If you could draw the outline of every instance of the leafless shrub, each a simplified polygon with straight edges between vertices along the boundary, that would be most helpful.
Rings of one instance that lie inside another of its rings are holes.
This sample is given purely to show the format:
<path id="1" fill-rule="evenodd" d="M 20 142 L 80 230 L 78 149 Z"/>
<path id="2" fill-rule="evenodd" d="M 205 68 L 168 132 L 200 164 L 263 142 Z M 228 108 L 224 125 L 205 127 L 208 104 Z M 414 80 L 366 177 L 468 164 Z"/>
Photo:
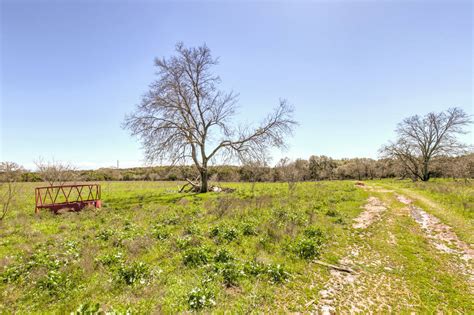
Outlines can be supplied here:
<path id="1" fill-rule="evenodd" d="M 18 187 L 17 182 L 19 181 L 24 170 L 22 167 L 15 163 L 11 162 L 0 162 L 0 204 L 1 208 L 0 217 L 0 222 L 4 219 L 11 208 L 12 204 L 13 204 L 18 193 Z"/>
<path id="2" fill-rule="evenodd" d="M 77 170 L 74 166 L 68 163 L 60 162 L 52 160 L 53 161 L 45 161 L 41 158 L 35 162 L 37 169 L 37 171 L 42 180 L 46 182 L 51 186 L 58 185 L 62 185 L 68 182 L 76 182 L 79 178 L 76 172 Z"/>

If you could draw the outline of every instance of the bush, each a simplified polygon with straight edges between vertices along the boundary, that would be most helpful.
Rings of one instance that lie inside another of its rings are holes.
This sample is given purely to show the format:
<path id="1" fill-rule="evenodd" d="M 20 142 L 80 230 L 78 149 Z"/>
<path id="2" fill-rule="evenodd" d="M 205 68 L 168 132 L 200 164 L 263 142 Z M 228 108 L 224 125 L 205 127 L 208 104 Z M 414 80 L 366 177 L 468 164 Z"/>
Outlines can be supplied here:
<path id="1" fill-rule="evenodd" d="M 183 257 L 183 261 L 184 265 L 194 267 L 204 265 L 208 263 L 209 258 L 209 254 L 207 249 L 200 247 L 196 247 L 198 248 L 191 248 L 186 251 Z"/>
<path id="2" fill-rule="evenodd" d="M 57 270 L 49 270 L 48 273 L 37 282 L 37 288 L 43 291 L 47 291 L 51 295 L 55 295 L 64 296 L 70 291 L 67 289 L 71 287 L 71 281 L 67 275 Z"/>
<path id="3" fill-rule="evenodd" d="M 224 230 L 223 233 L 222 237 L 229 242 L 233 241 L 234 240 L 238 237 L 238 232 L 236 228 L 231 227 Z"/>
<path id="4" fill-rule="evenodd" d="M 222 263 L 226 263 L 234 260 L 234 257 L 225 249 L 220 249 L 214 257 L 214 261 L 217 262 Z"/>
<path id="5" fill-rule="evenodd" d="M 239 234 L 237 229 L 235 227 L 231 227 L 224 225 L 218 225 L 220 226 L 215 226 L 211 229 L 209 233 L 210 237 L 215 238 L 219 241 L 222 239 L 228 241 L 226 242 L 231 242 L 237 238 Z"/>
<path id="6" fill-rule="evenodd" d="M 10 283 L 17 282 L 21 277 L 27 271 L 24 265 L 22 264 L 12 264 L 5 268 L 3 273 L 1 274 L 1 278 L 2 282 L 6 283 Z"/>
<path id="7" fill-rule="evenodd" d="M 101 314 L 102 312 L 101 308 L 99 303 L 94 304 L 86 303 L 87 304 L 82 304 L 73 312 L 71 312 L 71 315 L 90 315 Z"/>
<path id="8" fill-rule="evenodd" d="M 296 244 L 293 248 L 293 252 L 303 259 L 311 259 L 319 257 L 321 249 L 325 239 L 324 233 L 320 228 L 316 227 L 309 227 L 303 231 L 304 237 L 299 239 Z"/>
<path id="9" fill-rule="evenodd" d="M 266 274 L 267 268 L 268 267 L 264 264 L 260 262 L 254 261 L 250 261 L 252 262 L 246 262 L 243 267 L 244 272 L 249 275 L 255 276 L 259 276 L 263 274 Z"/>
<path id="10" fill-rule="evenodd" d="M 267 274 L 271 283 L 281 283 L 288 280 L 290 276 L 290 274 L 286 271 L 284 267 L 278 264 L 276 265 L 271 265 L 267 267 Z"/>
<path id="11" fill-rule="evenodd" d="M 169 237 L 169 233 L 166 228 L 166 227 L 161 224 L 156 224 L 158 225 L 153 226 L 152 233 L 153 237 L 159 240 L 164 240 L 168 238 Z"/>
<path id="12" fill-rule="evenodd" d="M 97 233 L 96 238 L 101 240 L 106 241 L 110 239 L 114 234 L 114 231 L 109 229 L 104 229 L 106 230 L 102 230 Z"/>
<path id="13" fill-rule="evenodd" d="M 239 278 L 243 275 L 243 273 L 236 264 L 232 262 L 230 262 L 223 264 L 220 268 L 220 274 L 221 272 L 223 278 L 223 282 L 226 287 L 229 287 L 237 285 L 238 283 Z"/>
<path id="14" fill-rule="evenodd" d="M 318 227 L 317 227 L 311 226 L 313 227 L 309 227 L 304 230 L 304 235 L 309 238 L 318 238 L 322 239 L 324 236 L 324 234 L 322 230 Z"/>
<path id="15" fill-rule="evenodd" d="M 188 299 L 188 305 L 191 310 L 200 310 L 207 307 L 211 307 L 215 305 L 215 296 L 213 292 L 209 289 L 204 287 L 199 287 L 197 288 L 193 288 L 188 294 L 187 301 Z"/>
<path id="16" fill-rule="evenodd" d="M 114 254 L 105 254 L 97 258 L 96 261 L 104 266 L 110 267 L 111 266 L 116 265 L 123 262 L 124 256 L 122 252 L 118 252 Z"/>
<path id="17" fill-rule="evenodd" d="M 244 222 L 242 225 L 242 234 L 245 236 L 252 236 L 257 235 L 257 230 L 256 232 L 255 224 L 248 222 Z"/>
<path id="18" fill-rule="evenodd" d="M 146 263 L 142 262 L 135 262 L 130 265 L 123 264 L 117 269 L 117 274 L 119 281 L 123 282 L 128 285 L 144 284 L 148 281 L 152 274 L 150 268 Z"/>

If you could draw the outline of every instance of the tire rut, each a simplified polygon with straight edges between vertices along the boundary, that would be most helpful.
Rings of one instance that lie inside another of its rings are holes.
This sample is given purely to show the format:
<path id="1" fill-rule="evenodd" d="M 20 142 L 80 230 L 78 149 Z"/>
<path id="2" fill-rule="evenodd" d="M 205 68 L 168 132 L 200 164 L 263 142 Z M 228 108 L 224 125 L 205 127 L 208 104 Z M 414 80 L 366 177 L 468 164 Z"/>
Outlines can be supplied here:
<path id="1" fill-rule="evenodd" d="M 315 306 L 317 313 L 328 314 L 334 314 L 343 311 L 347 311 L 351 313 L 374 311 L 392 311 L 390 292 L 395 288 L 399 291 L 404 289 L 404 283 L 399 279 L 394 279 L 383 272 L 372 273 L 364 271 L 360 271 L 355 273 L 348 273 L 332 269 L 330 272 L 331 276 L 324 287 L 319 293 L 320 298 L 319 303 Z M 363 266 L 370 269 L 381 270 L 389 264 L 381 254 L 371 249 L 370 245 L 365 242 L 359 245 L 355 244 L 349 247 L 347 255 L 339 260 L 339 264 L 355 269 L 359 266 Z M 354 220 L 353 228 L 360 232 L 363 239 L 369 237 L 369 235 L 366 229 L 376 222 L 381 220 L 383 213 L 387 211 L 387 206 L 375 197 L 370 197 L 364 207 L 364 211 Z"/>
<path id="2" fill-rule="evenodd" d="M 443 223 L 436 217 L 430 214 L 413 204 L 413 200 L 402 195 L 397 195 L 396 197 L 398 201 L 406 205 L 408 208 L 410 215 L 418 224 L 431 244 L 440 252 L 451 256 L 450 263 L 450 267 L 464 275 L 467 276 L 471 291 L 474 292 L 474 250 L 466 243 L 459 239 L 459 238 L 450 226 Z"/>

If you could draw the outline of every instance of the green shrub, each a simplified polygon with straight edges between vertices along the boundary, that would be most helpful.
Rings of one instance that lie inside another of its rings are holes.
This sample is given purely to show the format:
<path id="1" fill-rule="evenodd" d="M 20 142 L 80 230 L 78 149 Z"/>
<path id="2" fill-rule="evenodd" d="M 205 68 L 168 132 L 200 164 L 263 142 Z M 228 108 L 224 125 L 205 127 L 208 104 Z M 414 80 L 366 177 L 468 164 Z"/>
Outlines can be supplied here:
<path id="1" fill-rule="evenodd" d="M 69 277 L 64 273 L 57 270 L 49 270 L 46 275 L 39 279 L 36 285 L 40 291 L 45 291 L 51 295 L 61 296 L 60 297 L 64 296 L 68 293 L 71 286 L 71 281 Z"/>
<path id="2" fill-rule="evenodd" d="M 187 235 L 183 237 L 178 237 L 176 240 L 176 246 L 180 249 L 185 249 L 189 247 L 191 245 L 192 241 L 192 237 L 188 235 Z"/>
<path id="3" fill-rule="evenodd" d="M 326 216 L 332 217 L 335 217 L 339 215 L 339 214 L 336 210 L 330 209 L 328 211 L 327 209 Z"/>
<path id="4" fill-rule="evenodd" d="M 234 286 L 238 284 L 238 280 L 242 277 L 243 273 L 235 263 L 231 262 L 227 262 L 220 266 L 219 270 L 223 278 L 223 282 L 226 287 L 229 287 Z"/>
<path id="5" fill-rule="evenodd" d="M 225 249 L 220 249 L 214 257 L 214 261 L 216 262 L 223 263 L 229 262 L 234 260 L 234 257 Z"/>
<path id="6" fill-rule="evenodd" d="M 114 231 L 110 229 L 104 229 L 106 230 L 102 230 L 97 233 L 96 238 L 101 240 L 106 241 L 110 239 L 114 234 Z"/>
<path id="7" fill-rule="evenodd" d="M 209 257 L 209 253 L 207 249 L 201 247 L 197 247 L 195 248 L 191 248 L 187 250 L 186 251 L 183 256 L 183 261 L 184 265 L 188 266 L 193 267 L 204 265 L 208 263 Z"/>
<path id="8" fill-rule="evenodd" d="M 117 276 L 119 281 L 123 282 L 128 285 L 145 284 L 151 277 L 151 269 L 146 263 L 142 262 L 135 262 L 129 265 L 122 264 L 117 270 Z"/>
<path id="9" fill-rule="evenodd" d="M 124 258 L 124 256 L 122 252 L 118 252 L 114 254 L 105 254 L 97 258 L 96 261 L 104 266 L 110 267 L 111 266 L 116 265 L 123 262 Z"/>
<path id="10" fill-rule="evenodd" d="M 222 238 L 230 242 L 234 240 L 238 237 L 238 230 L 233 227 L 231 227 L 226 229 L 225 229 L 222 234 Z"/>
<path id="11" fill-rule="evenodd" d="M 187 225 L 184 230 L 185 234 L 192 235 L 200 235 L 201 233 L 201 231 L 199 227 L 195 224 L 189 224 L 191 225 Z"/>
<path id="12" fill-rule="evenodd" d="M 218 241 L 225 240 L 228 242 L 230 242 L 234 240 L 238 237 L 238 230 L 234 227 L 230 227 L 226 225 L 217 225 L 219 226 L 214 226 L 210 231 L 209 233 L 210 237 L 217 239 Z"/>
<path id="13" fill-rule="evenodd" d="M 25 265 L 21 264 L 11 264 L 5 268 L 0 277 L 3 283 L 11 283 L 16 282 L 21 278 L 23 274 L 25 274 L 27 270 L 26 271 Z"/>
<path id="14" fill-rule="evenodd" d="M 255 224 L 250 222 L 245 222 L 243 223 L 242 224 L 242 235 L 247 236 L 253 236 L 258 234 L 256 230 Z"/>
<path id="15" fill-rule="evenodd" d="M 155 224 L 157 225 L 153 226 L 152 233 L 153 237 L 159 240 L 164 240 L 168 238 L 170 233 L 168 231 L 165 226 L 164 226 L 161 224 Z"/>
<path id="16" fill-rule="evenodd" d="M 254 261 L 249 261 L 251 262 L 246 262 L 243 267 L 244 272 L 249 275 L 256 276 L 258 277 L 259 276 L 263 274 L 266 274 L 267 268 L 268 267 L 264 264 L 260 262 Z"/>
<path id="17" fill-rule="evenodd" d="M 268 266 L 266 271 L 269 278 L 270 282 L 275 283 L 281 283 L 288 280 L 290 276 L 290 274 L 286 271 L 284 267 L 278 264 L 276 265 L 270 265 Z"/>
<path id="18" fill-rule="evenodd" d="M 205 287 L 196 287 L 198 288 L 193 288 L 188 294 L 187 298 L 188 304 L 189 309 L 194 310 L 200 310 L 204 308 L 211 307 L 215 305 L 215 296 L 213 292 L 209 289 Z"/>
<path id="19" fill-rule="evenodd" d="M 311 227 L 306 228 L 303 233 L 304 233 L 305 236 L 309 238 L 318 238 L 322 239 L 324 236 L 324 232 L 318 227 L 311 226 Z"/>
<path id="20" fill-rule="evenodd" d="M 102 311 L 99 303 L 93 304 L 88 303 L 84 304 L 81 304 L 73 313 L 72 311 L 70 315 L 91 315 L 102 314 Z"/>
<path id="21" fill-rule="evenodd" d="M 300 257 L 306 259 L 312 259 L 318 257 L 320 254 L 320 246 L 316 240 L 311 238 L 301 238 L 297 243 L 293 250 Z"/>

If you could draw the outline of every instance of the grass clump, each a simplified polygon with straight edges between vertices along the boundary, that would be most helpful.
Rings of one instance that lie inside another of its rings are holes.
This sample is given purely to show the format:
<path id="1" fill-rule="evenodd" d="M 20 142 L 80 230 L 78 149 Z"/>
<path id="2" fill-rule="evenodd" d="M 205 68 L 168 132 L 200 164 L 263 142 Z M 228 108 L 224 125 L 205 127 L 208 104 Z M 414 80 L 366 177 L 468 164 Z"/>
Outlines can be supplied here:
<path id="1" fill-rule="evenodd" d="M 188 293 L 187 297 L 187 301 L 189 309 L 197 311 L 206 308 L 212 307 L 216 305 L 215 299 L 215 295 L 213 291 L 206 287 L 195 287 Z"/>
<path id="2" fill-rule="evenodd" d="M 117 279 L 121 282 L 125 283 L 127 285 L 131 285 L 144 284 L 148 283 L 152 275 L 151 269 L 149 265 L 143 262 L 134 262 L 130 265 L 121 264 L 117 271 Z"/>
<path id="3" fill-rule="evenodd" d="M 292 249 L 295 254 L 301 258 L 308 260 L 320 257 L 322 247 L 325 239 L 324 233 L 320 229 L 316 227 L 310 227 L 305 229 L 303 233 L 304 236 L 297 240 L 295 245 L 292 246 Z"/>
<path id="4" fill-rule="evenodd" d="M 210 254 L 208 249 L 203 247 L 194 247 L 196 248 L 191 248 L 185 251 L 184 255 L 183 256 L 183 264 L 186 266 L 191 267 L 195 267 L 204 265 L 208 263 Z"/>
<path id="5" fill-rule="evenodd" d="M 108 267 L 116 265 L 120 263 L 123 263 L 124 259 L 124 255 L 123 253 L 119 251 L 120 252 L 114 253 L 105 254 L 96 258 L 96 262 L 104 266 Z"/>
<path id="6" fill-rule="evenodd" d="M 235 260 L 235 258 L 225 249 L 220 249 L 216 254 L 214 257 L 214 261 L 220 263 L 226 263 Z"/>

